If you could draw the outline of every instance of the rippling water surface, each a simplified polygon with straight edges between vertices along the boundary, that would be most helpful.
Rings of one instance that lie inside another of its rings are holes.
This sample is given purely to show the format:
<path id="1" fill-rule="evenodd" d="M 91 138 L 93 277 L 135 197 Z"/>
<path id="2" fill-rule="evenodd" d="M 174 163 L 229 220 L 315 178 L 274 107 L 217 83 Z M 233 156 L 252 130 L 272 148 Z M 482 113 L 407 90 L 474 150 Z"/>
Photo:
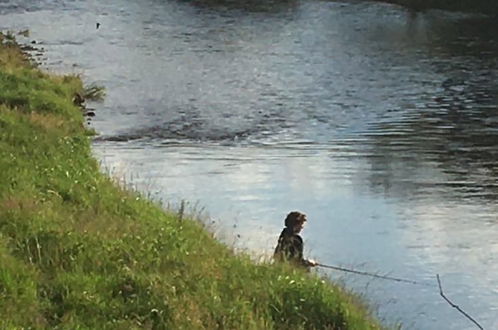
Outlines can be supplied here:
<path id="1" fill-rule="evenodd" d="M 0 29 L 31 29 L 30 40 L 45 51 L 37 57 L 45 67 L 55 71 L 81 73 L 87 82 L 106 85 L 108 96 L 103 104 L 95 104 L 97 115 L 91 124 L 100 134 L 93 145 L 96 156 L 117 176 L 123 176 L 158 198 L 174 202 L 185 199 L 207 210 L 220 236 L 230 243 L 258 254 L 271 253 L 287 212 L 296 209 L 306 212 L 310 221 L 304 232 L 307 254 L 323 263 L 363 269 L 435 284 L 435 274 L 440 273 L 446 294 L 487 329 L 498 328 L 498 46 L 498 24 L 489 18 L 433 11 L 418 14 L 393 6 L 369 2 L 297 1 L 220 1 L 46 1 L 0 1 Z M 474 325 L 441 299 L 437 289 L 326 272 L 368 298 L 380 317 L 388 323 L 401 322 L 406 329 L 474 329 Z"/>

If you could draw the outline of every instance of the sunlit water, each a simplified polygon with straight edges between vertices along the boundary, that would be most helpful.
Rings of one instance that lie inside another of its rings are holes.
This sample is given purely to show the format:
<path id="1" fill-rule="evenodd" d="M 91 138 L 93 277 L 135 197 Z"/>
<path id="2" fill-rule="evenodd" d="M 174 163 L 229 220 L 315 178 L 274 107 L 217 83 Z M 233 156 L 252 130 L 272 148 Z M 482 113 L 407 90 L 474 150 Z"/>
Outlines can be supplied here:
<path id="1" fill-rule="evenodd" d="M 175 203 L 183 199 L 210 216 L 215 231 L 227 242 L 257 255 L 270 254 L 287 212 L 298 209 L 308 214 L 309 222 L 305 230 L 306 254 L 325 264 L 341 265 L 436 285 L 435 274 L 440 274 L 446 295 L 487 329 L 498 328 L 498 70 L 498 24 L 487 18 L 437 12 L 415 14 L 398 7 L 368 2 L 287 1 L 251 1 L 246 5 L 215 1 L 45 1 L 0 1 L 0 29 L 30 30 L 37 47 L 45 49 L 37 58 L 51 71 L 81 73 L 87 82 L 106 85 L 108 95 L 103 104 L 92 104 L 98 113 L 91 125 L 101 134 L 94 143 L 95 154 L 112 174 L 126 179 L 158 199 Z M 437 287 L 418 286 L 320 270 L 365 296 L 388 325 L 400 321 L 405 329 L 475 329 L 475 325 L 441 299 Z"/>

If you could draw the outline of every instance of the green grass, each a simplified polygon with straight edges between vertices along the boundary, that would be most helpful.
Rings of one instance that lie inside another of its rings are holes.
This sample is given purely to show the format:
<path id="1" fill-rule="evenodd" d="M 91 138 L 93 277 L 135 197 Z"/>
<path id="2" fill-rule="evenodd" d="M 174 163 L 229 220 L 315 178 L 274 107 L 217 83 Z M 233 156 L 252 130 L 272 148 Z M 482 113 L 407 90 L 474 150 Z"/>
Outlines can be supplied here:
<path id="1" fill-rule="evenodd" d="M 124 189 L 100 171 L 97 161 L 91 157 L 89 133 L 84 126 L 81 111 L 72 101 L 76 94 L 84 95 L 84 87 L 77 76 L 60 77 L 40 72 L 19 50 L 15 44 L 0 36 L 0 329 L 34 328 L 87 329 L 214 329 L 379 329 L 379 324 L 357 298 L 329 282 L 286 265 L 255 264 L 246 255 L 235 255 L 231 249 L 217 241 L 199 222 L 179 218 L 174 214 L 168 213 L 138 193 Z"/>

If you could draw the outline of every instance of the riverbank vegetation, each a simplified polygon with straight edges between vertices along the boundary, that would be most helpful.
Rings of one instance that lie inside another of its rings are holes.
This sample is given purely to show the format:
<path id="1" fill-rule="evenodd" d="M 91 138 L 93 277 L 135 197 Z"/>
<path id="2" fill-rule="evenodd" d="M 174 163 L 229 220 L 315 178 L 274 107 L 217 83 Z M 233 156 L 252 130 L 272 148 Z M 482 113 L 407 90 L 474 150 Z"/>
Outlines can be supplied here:
<path id="1" fill-rule="evenodd" d="M 498 15 L 498 1 L 492 0 L 382 0 L 380 1 L 398 4 L 410 8 L 417 10 L 438 9 L 467 12 L 473 12 L 486 14 L 492 16 Z"/>
<path id="2" fill-rule="evenodd" d="M 231 249 L 215 240 L 201 223 L 166 212 L 140 194 L 120 187 L 110 178 L 100 172 L 97 161 L 91 156 L 89 130 L 85 128 L 82 112 L 74 97 L 84 94 L 82 81 L 76 76 L 57 76 L 45 73 L 36 68 L 11 38 L 0 35 L 0 315 L 0 328 L 129 329 L 137 328 L 166 329 L 226 328 L 233 329 L 379 329 L 379 324 L 356 297 L 317 276 L 284 265 L 256 264 L 246 256 L 234 254 Z"/>

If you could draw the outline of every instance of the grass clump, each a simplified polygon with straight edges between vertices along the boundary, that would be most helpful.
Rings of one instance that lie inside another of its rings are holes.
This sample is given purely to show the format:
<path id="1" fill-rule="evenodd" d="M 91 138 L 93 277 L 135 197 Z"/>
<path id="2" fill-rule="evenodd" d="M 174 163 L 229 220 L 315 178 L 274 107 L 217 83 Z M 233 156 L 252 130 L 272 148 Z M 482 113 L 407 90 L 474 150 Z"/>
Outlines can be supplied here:
<path id="1" fill-rule="evenodd" d="M 234 254 L 229 248 L 215 240 L 199 223 L 167 213 L 137 193 L 125 190 L 100 172 L 96 160 L 91 157 L 88 132 L 83 125 L 83 116 L 78 106 L 72 100 L 76 94 L 85 94 L 81 81 L 75 76 L 60 77 L 42 73 L 30 63 L 15 45 L 9 42 L 0 44 L 0 307 L 0 328 L 130 329 L 201 329 L 205 328 L 260 329 L 379 329 L 379 325 L 354 297 L 317 277 L 284 265 L 254 264 L 247 256 Z"/>
<path id="2" fill-rule="evenodd" d="M 105 95 L 105 89 L 101 86 L 95 85 L 91 85 L 84 88 L 83 97 L 86 100 L 98 101 L 102 101 L 104 99 Z"/>

